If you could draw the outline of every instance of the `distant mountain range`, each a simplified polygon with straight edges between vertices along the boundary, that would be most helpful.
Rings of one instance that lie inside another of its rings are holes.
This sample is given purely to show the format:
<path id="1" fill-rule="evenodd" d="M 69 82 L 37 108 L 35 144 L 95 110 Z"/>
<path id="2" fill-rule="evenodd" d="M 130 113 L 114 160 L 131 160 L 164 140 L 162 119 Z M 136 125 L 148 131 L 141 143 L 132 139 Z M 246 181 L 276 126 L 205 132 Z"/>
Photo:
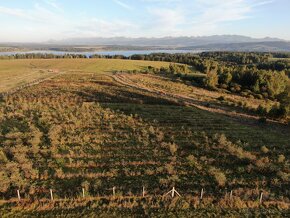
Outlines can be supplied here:
<path id="1" fill-rule="evenodd" d="M 73 45 L 94 46 L 92 45 L 112 46 L 133 47 L 131 46 L 146 47 L 148 50 L 148 47 L 155 48 L 175 49 L 196 50 L 207 50 L 211 51 L 215 50 L 230 51 L 259 51 L 263 52 L 272 51 L 281 51 L 285 52 L 290 51 L 290 42 L 282 39 L 266 37 L 267 38 L 254 38 L 245 36 L 237 35 L 214 35 L 212 36 L 184 37 L 174 37 L 152 38 L 131 38 L 121 37 L 103 38 L 99 37 L 91 38 L 74 38 L 56 41 L 49 41 L 48 44 L 61 45 Z"/>
<path id="2" fill-rule="evenodd" d="M 185 50 L 224 51 L 249 51 L 272 52 L 290 52 L 290 42 L 282 39 L 266 37 L 267 38 L 255 38 L 238 35 L 215 35 L 211 36 L 183 37 L 143 38 L 136 38 L 118 37 L 104 38 L 100 37 L 88 38 L 72 38 L 60 40 L 52 40 L 42 43 L 7 43 L 2 45 L 2 47 L 7 46 L 16 47 L 17 49 L 34 50 L 83 51 L 117 50 L 135 50 L 180 49 Z"/>
<path id="3" fill-rule="evenodd" d="M 159 46 L 176 47 L 185 46 L 198 46 L 211 44 L 228 43 L 239 43 L 258 42 L 281 41 L 285 41 L 277 38 L 271 38 L 267 37 L 258 39 L 259 38 L 253 38 L 245 36 L 235 35 L 214 35 L 212 36 L 185 37 L 174 37 L 152 38 L 131 38 L 121 37 L 103 38 L 99 37 L 91 38 L 73 38 L 56 41 L 57 40 L 52 40 L 48 42 L 52 44 L 71 45 L 107 45 L 130 46 Z"/>

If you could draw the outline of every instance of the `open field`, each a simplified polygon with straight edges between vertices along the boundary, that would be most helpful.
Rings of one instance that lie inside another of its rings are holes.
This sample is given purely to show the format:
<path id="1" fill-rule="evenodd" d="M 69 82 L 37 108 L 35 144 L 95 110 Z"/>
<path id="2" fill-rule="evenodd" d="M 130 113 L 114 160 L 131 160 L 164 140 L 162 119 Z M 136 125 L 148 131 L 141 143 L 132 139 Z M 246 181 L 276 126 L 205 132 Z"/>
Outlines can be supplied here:
<path id="1" fill-rule="evenodd" d="M 269 61 L 285 61 L 290 62 L 290 58 L 269 58 Z"/>
<path id="2" fill-rule="evenodd" d="M 175 93 L 192 99 L 200 104 L 208 103 L 217 107 L 221 110 L 231 110 L 232 106 L 219 103 L 216 98 L 222 95 L 235 102 L 248 100 L 244 98 L 228 94 L 218 94 L 159 77 L 150 77 L 149 75 L 121 74 L 130 85 L 119 81 L 111 71 L 130 69 L 140 69 L 149 65 L 159 67 L 168 63 L 113 60 L 23 60 L 19 61 L 5 61 L 7 68 L 18 65 L 18 73 L 32 64 L 38 69 L 57 69 L 64 73 L 38 84 L 21 90 L 4 98 L 0 104 L 0 197 L 0 216 L 68 216 L 92 216 L 98 212 L 105 217 L 112 214 L 116 217 L 129 216 L 132 212 L 147 216 L 168 214 L 170 218 L 178 214 L 185 216 L 219 215 L 227 217 L 257 214 L 261 215 L 284 216 L 289 208 L 289 127 L 280 124 L 260 123 L 250 117 L 248 122 L 211 110 L 206 110 L 183 102 L 178 98 L 161 93 Z M 183 197 L 174 199 L 161 197 L 174 186 Z M 22 197 L 22 203 L 16 202 L 18 188 Z M 251 99 L 254 108 L 263 101 Z M 54 194 L 54 201 L 49 202 L 51 188 Z M 205 192 L 202 202 L 199 197 L 202 188 Z M 143 185 L 146 191 L 146 196 L 141 198 Z M 115 198 L 112 192 L 112 187 L 116 187 Z M 82 187 L 86 196 L 82 199 Z M 258 201 L 263 191 L 263 200 Z M 231 190 L 234 197 L 228 197 Z"/>
<path id="3" fill-rule="evenodd" d="M 23 85 L 28 84 L 32 82 L 37 80 L 41 80 L 49 77 L 53 75 L 52 74 L 46 71 L 42 71 L 29 68 L 23 68 L 19 71 L 16 69 L 12 71 L 7 68 L 2 68 L 1 66 L 0 75 L 0 93 L 8 91 Z"/>
<path id="4" fill-rule="evenodd" d="M 154 62 L 135 61 L 125 60 L 119 60 L 111 59 L 113 60 L 103 59 L 78 59 L 46 60 L 41 59 L 37 60 L 0 60 L 0 93 L 3 92 L 8 91 L 19 86 L 32 82 L 39 79 L 44 79 L 53 76 L 57 73 L 71 71 L 75 71 L 87 73 L 96 73 L 94 72 L 103 73 L 124 70 L 141 70 L 145 66 L 151 66 L 155 67 L 168 66 L 168 63 Z M 58 72 L 56 73 L 52 71 L 54 71 Z"/>

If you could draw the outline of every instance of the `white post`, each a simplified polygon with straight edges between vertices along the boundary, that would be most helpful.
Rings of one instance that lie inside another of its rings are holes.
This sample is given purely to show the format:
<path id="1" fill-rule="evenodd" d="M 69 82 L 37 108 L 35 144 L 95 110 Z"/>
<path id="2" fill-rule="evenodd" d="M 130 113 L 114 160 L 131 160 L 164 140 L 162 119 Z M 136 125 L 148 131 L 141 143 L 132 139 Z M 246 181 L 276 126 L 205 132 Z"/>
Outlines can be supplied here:
<path id="1" fill-rule="evenodd" d="M 145 187 L 143 186 L 142 192 L 142 196 L 145 197 Z"/>
<path id="2" fill-rule="evenodd" d="M 53 192 L 51 188 L 50 191 L 51 201 L 53 201 L 54 200 L 53 196 Z"/>
<path id="3" fill-rule="evenodd" d="M 176 190 L 174 186 L 172 189 L 173 190 L 171 190 L 167 193 L 164 195 L 166 196 L 170 194 L 171 194 L 171 196 L 173 199 L 176 193 L 180 198 L 181 196 Z"/>
<path id="4" fill-rule="evenodd" d="M 173 197 L 171 198 L 174 198 L 175 192 L 175 187 L 173 187 L 171 196 Z"/>
<path id="5" fill-rule="evenodd" d="M 231 189 L 230 196 L 230 201 L 232 201 L 233 195 L 233 191 Z"/>
<path id="6" fill-rule="evenodd" d="M 20 192 L 21 191 L 17 190 L 17 194 L 19 202 L 21 199 Z"/>
<path id="7" fill-rule="evenodd" d="M 203 199 L 204 189 L 202 188 L 200 196 L 200 200 L 202 200 Z"/>
<path id="8" fill-rule="evenodd" d="M 262 204 L 263 196 L 263 192 L 261 192 L 259 200 L 259 203 Z"/>
<path id="9" fill-rule="evenodd" d="M 85 197 L 85 190 L 86 189 L 82 188 L 82 193 L 84 199 Z"/>
<path id="10" fill-rule="evenodd" d="M 115 192 L 116 187 L 114 185 L 113 190 L 113 194 L 114 198 L 116 193 Z"/>

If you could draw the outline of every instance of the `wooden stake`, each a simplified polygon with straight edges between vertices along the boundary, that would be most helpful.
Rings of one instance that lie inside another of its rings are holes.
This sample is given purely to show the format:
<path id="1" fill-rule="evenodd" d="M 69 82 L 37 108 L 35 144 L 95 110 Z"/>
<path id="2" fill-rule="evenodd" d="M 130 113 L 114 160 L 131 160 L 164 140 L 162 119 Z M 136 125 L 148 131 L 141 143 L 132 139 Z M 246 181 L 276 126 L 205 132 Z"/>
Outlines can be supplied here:
<path id="1" fill-rule="evenodd" d="M 145 197 L 145 187 L 143 186 L 142 192 L 142 196 Z"/>
<path id="2" fill-rule="evenodd" d="M 53 193 L 52 189 L 50 189 L 51 202 L 52 201 L 54 200 Z"/>
<path id="3" fill-rule="evenodd" d="M 259 200 L 259 203 L 262 204 L 263 198 L 263 192 L 261 192 Z"/>
<path id="4" fill-rule="evenodd" d="M 17 194 L 19 202 L 21 199 L 20 192 L 21 191 L 17 190 Z"/>
<path id="5" fill-rule="evenodd" d="M 230 196 L 230 201 L 232 201 L 233 195 L 233 191 L 231 189 Z"/>
<path id="6" fill-rule="evenodd" d="M 175 187 L 173 187 L 171 196 L 173 197 L 171 198 L 174 198 L 175 192 Z"/>
<path id="7" fill-rule="evenodd" d="M 86 189 L 82 188 L 82 193 L 84 199 L 85 197 L 85 190 Z"/>
<path id="8" fill-rule="evenodd" d="M 115 191 L 116 187 L 113 187 L 113 195 L 115 198 L 116 192 Z"/>
<path id="9" fill-rule="evenodd" d="M 203 198 L 204 193 L 204 189 L 202 188 L 200 196 L 200 200 L 204 199 Z"/>

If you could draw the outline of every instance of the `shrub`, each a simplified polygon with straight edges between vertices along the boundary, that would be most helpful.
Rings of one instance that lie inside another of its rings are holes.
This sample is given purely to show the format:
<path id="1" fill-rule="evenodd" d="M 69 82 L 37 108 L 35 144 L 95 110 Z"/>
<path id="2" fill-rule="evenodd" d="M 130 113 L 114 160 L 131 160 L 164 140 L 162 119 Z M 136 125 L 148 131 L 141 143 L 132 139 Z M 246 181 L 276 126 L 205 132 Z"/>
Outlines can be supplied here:
<path id="1" fill-rule="evenodd" d="M 255 98 L 251 93 L 248 97 L 248 98 L 253 99 Z"/>
<path id="2" fill-rule="evenodd" d="M 269 108 L 262 105 L 259 105 L 257 109 L 256 108 L 256 112 L 260 115 L 265 116 L 268 114 L 269 110 Z"/>
<path id="3" fill-rule="evenodd" d="M 282 171 L 278 171 L 280 172 L 277 172 L 277 176 L 283 181 L 285 182 L 289 182 L 289 178 L 290 174 L 286 173 Z"/>
<path id="4" fill-rule="evenodd" d="M 222 84 L 221 83 L 220 88 L 225 89 L 229 88 L 228 87 L 228 85 L 224 84 Z"/>
<path id="5" fill-rule="evenodd" d="M 196 159 L 193 155 L 189 155 L 187 158 L 187 160 L 190 166 L 193 167 L 198 168 L 196 169 L 201 170 L 202 168 L 202 167 L 198 162 L 197 157 Z"/>
<path id="6" fill-rule="evenodd" d="M 283 163 L 285 160 L 285 156 L 283 155 L 279 155 L 278 157 L 278 161 L 279 163 Z"/>
<path id="7" fill-rule="evenodd" d="M 262 95 L 264 98 L 268 98 L 269 96 L 267 92 L 263 92 Z"/>
<path id="8" fill-rule="evenodd" d="M 261 123 L 266 123 L 267 122 L 267 118 L 266 117 L 263 117 L 259 118 L 258 122 Z"/>
<path id="9" fill-rule="evenodd" d="M 233 84 L 233 85 L 230 90 L 233 92 L 240 92 L 241 90 L 241 86 L 237 84 Z"/>
<path id="10" fill-rule="evenodd" d="M 257 94 L 254 96 L 258 99 L 263 99 L 264 98 L 262 94 Z"/>
<path id="11" fill-rule="evenodd" d="M 268 165 L 270 161 L 268 157 L 263 157 L 265 158 L 258 159 L 255 163 L 258 168 L 264 168 Z"/>
<path id="12" fill-rule="evenodd" d="M 207 74 L 207 78 L 205 80 L 205 86 L 211 89 L 216 89 L 216 87 L 218 84 L 218 76 L 216 72 L 215 71 L 211 71 Z"/>
<path id="13" fill-rule="evenodd" d="M 178 146 L 174 143 L 170 143 L 169 146 L 170 153 L 173 155 L 177 152 Z"/>
<path id="14" fill-rule="evenodd" d="M 209 171 L 208 171 L 210 174 L 211 175 L 215 178 L 215 180 L 218 184 L 220 186 L 224 186 L 226 182 L 227 178 L 226 180 L 226 177 L 223 172 L 222 172 L 218 169 L 214 167 L 210 167 Z"/>
<path id="15" fill-rule="evenodd" d="M 225 101 L 225 97 L 223 96 L 221 96 L 216 99 L 219 101 Z"/>
<path id="16" fill-rule="evenodd" d="M 268 154 L 269 150 L 266 146 L 262 146 L 261 149 L 262 152 L 266 154 L 267 152 Z"/>
<path id="17" fill-rule="evenodd" d="M 272 107 L 269 113 L 270 116 L 274 118 L 283 118 L 287 117 L 287 110 L 283 107 L 275 105 L 275 106 Z"/>

